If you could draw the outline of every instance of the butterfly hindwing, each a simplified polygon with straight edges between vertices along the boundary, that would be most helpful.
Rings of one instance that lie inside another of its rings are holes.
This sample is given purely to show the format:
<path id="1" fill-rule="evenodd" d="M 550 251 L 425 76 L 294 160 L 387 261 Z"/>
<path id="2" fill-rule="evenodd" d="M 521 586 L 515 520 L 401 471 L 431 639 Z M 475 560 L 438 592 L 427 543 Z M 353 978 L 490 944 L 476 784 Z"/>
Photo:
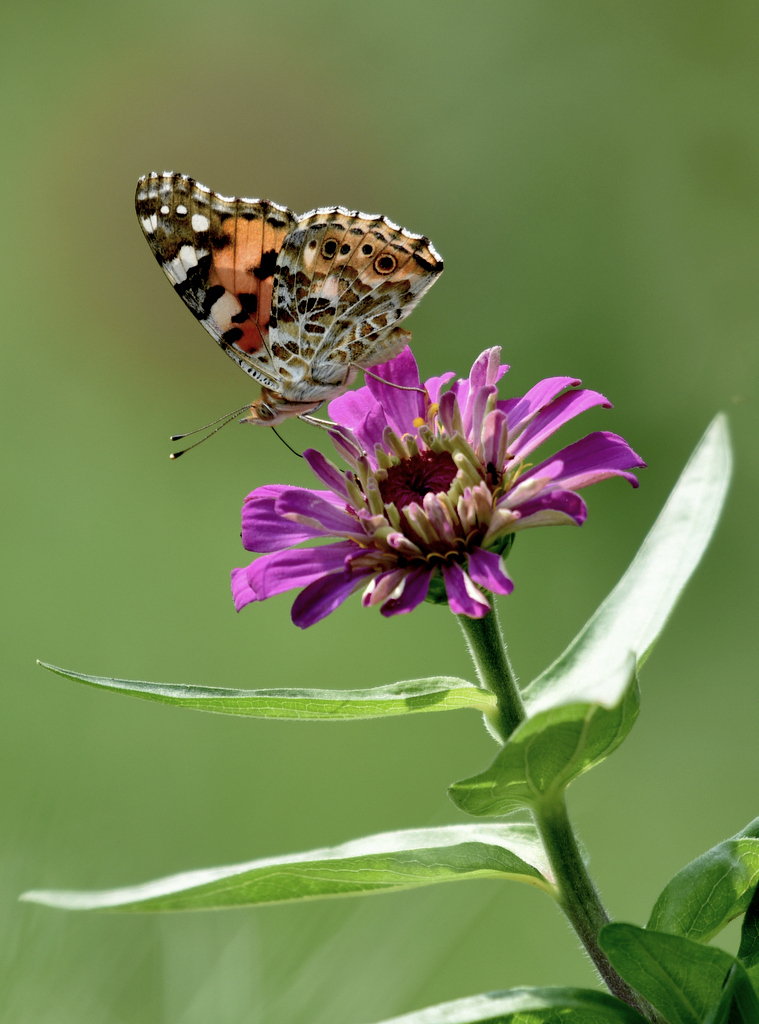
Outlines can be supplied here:
<path id="1" fill-rule="evenodd" d="M 395 330 L 442 271 L 443 263 L 427 238 L 404 231 L 384 218 L 336 208 L 313 211 L 298 218 L 294 231 L 286 238 L 278 259 L 276 295 L 273 300 L 270 344 L 280 373 L 286 378 L 288 366 L 300 396 L 309 389 L 333 386 L 345 378 L 349 363 L 365 368 L 389 360 L 407 343 L 408 333 Z"/>

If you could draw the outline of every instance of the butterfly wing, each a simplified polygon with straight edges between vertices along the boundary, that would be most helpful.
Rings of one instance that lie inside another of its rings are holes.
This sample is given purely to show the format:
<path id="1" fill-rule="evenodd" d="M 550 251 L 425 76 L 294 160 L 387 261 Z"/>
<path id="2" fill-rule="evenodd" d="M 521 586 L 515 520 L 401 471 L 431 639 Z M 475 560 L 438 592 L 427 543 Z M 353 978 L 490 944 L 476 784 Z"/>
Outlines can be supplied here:
<path id="1" fill-rule="evenodd" d="M 351 364 L 364 368 L 389 360 L 408 342 L 408 332 L 397 329 L 443 270 L 443 261 L 426 237 L 408 232 L 386 219 L 334 207 L 303 214 L 287 237 L 278 256 L 269 341 L 272 357 L 283 383 L 283 394 L 293 400 L 333 397 L 335 387 L 346 381 Z"/>
<path id="2" fill-rule="evenodd" d="M 144 233 L 154 255 L 181 298 L 217 342 L 243 369 L 269 389 L 279 390 L 282 382 L 269 349 L 268 335 L 277 255 L 297 219 L 290 210 L 267 201 L 225 198 L 183 174 L 154 173 L 139 179 L 136 196 L 136 210 Z"/>

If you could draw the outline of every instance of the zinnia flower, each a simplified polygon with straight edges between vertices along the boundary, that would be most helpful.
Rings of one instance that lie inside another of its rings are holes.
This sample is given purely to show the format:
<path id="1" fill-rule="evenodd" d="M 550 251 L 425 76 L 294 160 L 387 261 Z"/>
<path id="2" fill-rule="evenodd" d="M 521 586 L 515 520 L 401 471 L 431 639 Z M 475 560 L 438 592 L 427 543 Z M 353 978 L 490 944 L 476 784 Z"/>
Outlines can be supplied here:
<path id="1" fill-rule="evenodd" d="M 260 487 L 247 496 L 242 511 L 242 539 L 246 550 L 265 553 L 248 567 L 232 570 L 232 588 L 236 609 L 301 586 L 292 609 L 293 622 L 304 629 L 330 614 L 352 593 L 363 588 L 363 605 L 378 605 L 385 616 L 409 612 L 425 599 L 447 600 L 453 613 L 479 618 L 490 610 L 487 592 L 509 594 L 514 588 L 503 561 L 516 533 L 529 527 L 583 523 L 588 511 L 577 490 L 616 475 L 639 485 L 631 469 L 646 465 L 622 438 L 610 432 L 594 432 L 534 466 L 525 459 L 571 418 L 595 406 L 611 407 L 607 399 L 593 390 L 576 389 L 581 381 L 568 377 L 545 378 L 522 397 L 499 401 L 496 385 L 509 366 L 500 366 L 500 347 L 482 352 L 466 380 L 459 380 L 441 394 L 453 373 L 421 382 L 411 349 L 372 371 L 398 388 L 367 376 L 366 386 L 331 401 L 328 412 L 338 427 L 331 435 L 338 451 L 351 468 L 343 471 L 313 448 L 303 454 L 326 491 L 277 484 Z M 334 543 L 300 547 L 296 545 L 325 539 Z"/>

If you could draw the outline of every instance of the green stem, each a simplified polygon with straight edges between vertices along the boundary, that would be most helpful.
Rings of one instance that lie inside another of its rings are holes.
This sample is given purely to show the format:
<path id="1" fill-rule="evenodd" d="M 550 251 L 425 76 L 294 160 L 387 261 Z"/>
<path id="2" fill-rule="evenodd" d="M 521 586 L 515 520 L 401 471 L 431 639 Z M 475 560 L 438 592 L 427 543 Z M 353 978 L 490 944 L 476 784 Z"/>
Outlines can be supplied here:
<path id="1" fill-rule="evenodd" d="M 634 1008 L 653 1024 L 666 1024 L 665 1019 L 618 974 L 599 945 L 598 935 L 602 927 L 610 920 L 584 864 L 573 829 L 568 817 L 563 793 L 537 802 L 533 809 L 533 815 L 552 869 L 558 893 L 558 903 L 573 927 L 603 980 L 612 994 Z M 494 607 L 486 616 L 476 620 L 460 614 L 458 618 L 482 685 L 496 695 L 497 705 L 496 714 L 488 723 L 504 744 L 527 715 L 508 656 Z"/>
<path id="2" fill-rule="evenodd" d="M 539 802 L 533 809 L 534 818 L 553 871 L 559 894 L 558 902 L 580 939 L 604 982 L 613 995 L 627 1003 L 655 1024 L 667 1024 L 657 1011 L 625 982 L 613 967 L 598 943 L 598 932 L 610 920 L 584 864 L 567 811 L 564 794 Z"/>
<path id="3" fill-rule="evenodd" d="M 497 696 L 497 721 L 491 723 L 496 729 L 502 742 L 506 741 L 511 734 L 526 717 L 524 706 L 508 656 L 494 605 L 484 617 L 477 619 L 462 615 L 457 616 L 473 659 L 481 685 Z"/>

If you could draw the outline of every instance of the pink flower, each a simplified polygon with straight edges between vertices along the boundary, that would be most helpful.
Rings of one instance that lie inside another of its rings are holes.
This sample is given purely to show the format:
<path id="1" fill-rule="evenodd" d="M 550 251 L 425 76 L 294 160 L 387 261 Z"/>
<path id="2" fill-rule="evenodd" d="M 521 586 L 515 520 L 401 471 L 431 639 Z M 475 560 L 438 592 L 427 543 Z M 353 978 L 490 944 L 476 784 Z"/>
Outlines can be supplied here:
<path id="1" fill-rule="evenodd" d="M 409 612 L 425 599 L 447 600 L 453 613 L 479 618 L 490 610 L 487 592 L 510 594 L 514 587 L 503 562 L 517 531 L 537 526 L 583 523 L 588 511 L 577 490 L 616 475 L 639 485 L 631 470 L 646 465 L 619 435 L 595 432 L 534 466 L 525 459 L 564 424 L 584 410 L 611 404 L 598 392 L 576 388 L 580 381 L 567 377 L 547 378 L 520 398 L 498 400 L 497 383 L 509 368 L 501 365 L 499 347 L 482 352 L 466 380 L 457 380 L 445 394 L 441 391 L 454 375 L 450 373 L 421 382 L 410 348 L 372 372 L 402 389 L 368 377 L 366 386 L 335 399 L 329 406 L 330 417 L 340 426 L 331 434 L 336 448 L 351 468 L 343 471 L 313 448 L 303 454 L 326 491 L 279 485 L 264 486 L 247 495 L 242 512 L 244 548 L 265 554 L 248 566 L 232 571 L 232 590 L 237 609 L 293 588 L 303 588 L 291 608 L 293 621 L 304 629 L 334 611 L 351 593 L 363 588 L 363 605 L 379 605 L 384 616 Z M 297 544 L 331 537 L 334 543 L 310 547 Z"/>

